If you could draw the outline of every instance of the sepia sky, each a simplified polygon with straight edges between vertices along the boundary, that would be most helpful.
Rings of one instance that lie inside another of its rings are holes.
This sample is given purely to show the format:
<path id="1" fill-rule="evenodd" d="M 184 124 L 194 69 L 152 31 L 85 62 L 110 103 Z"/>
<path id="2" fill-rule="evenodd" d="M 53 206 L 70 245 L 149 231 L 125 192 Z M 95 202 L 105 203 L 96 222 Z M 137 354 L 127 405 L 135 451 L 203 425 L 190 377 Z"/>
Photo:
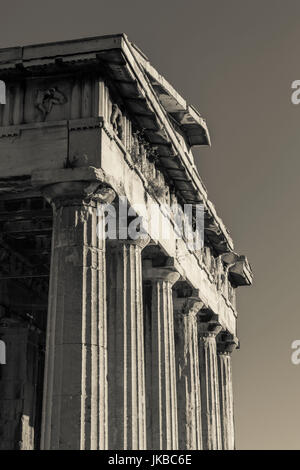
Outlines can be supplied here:
<path id="1" fill-rule="evenodd" d="M 300 366 L 291 365 L 291 341 L 300 338 L 300 107 L 291 104 L 291 82 L 300 78 L 300 0 L 184 0 L 110 0 L 50 0 L 0 1 L 0 47 L 4 47 L 124 32 L 139 46 L 158 70 L 190 104 L 194 105 L 207 120 L 212 140 L 212 148 L 200 148 L 195 151 L 195 158 L 210 197 L 231 233 L 238 253 L 247 255 L 254 271 L 254 284 L 252 288 L 238 288 L 239 334 L 241 349 L 233 354 L 234 376 L 235 418 L 238 449 L 300 449 Z"/>

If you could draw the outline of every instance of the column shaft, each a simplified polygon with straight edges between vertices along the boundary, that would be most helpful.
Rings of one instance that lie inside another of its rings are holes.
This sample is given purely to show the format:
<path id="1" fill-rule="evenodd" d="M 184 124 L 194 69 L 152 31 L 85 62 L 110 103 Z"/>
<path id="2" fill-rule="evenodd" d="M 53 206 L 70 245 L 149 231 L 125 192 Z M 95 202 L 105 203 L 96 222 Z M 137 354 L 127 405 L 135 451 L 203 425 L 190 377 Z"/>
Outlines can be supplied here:
<path id="1" fill-rule="evenodd" d="M 146 427 L 144 338 L 142 290 L 141 255 L 142 250 L 148 242 L 148 238 L 137 241 L 121 240 L 109 242 L 108 283 L 109 287 L 108 302 L 109 388 L 109 420 L 110 424 L 109 441 L 109 449 L 146 449 Z"/>
<path id="2" fill-rule="evenodd" d="M 201 399 L 199 369 L 198 337 L 197 332 L 197 313 L 203 304 L 199 299 L 190 297 L 186 299 L 174 298 L 175 318 L 175 343 L 176 355 L 177 389 L 178 425 L 179 449 L 193 450 L 202 448 L 201 411 Z"/>
<path id="3" fill-rule="evenodd" d="M 237 344 L 237 341 L 218 342 L 218 361 L 219 383 L 220 405 L 221 428 L 222 442 L 222 450 L 234 450 L 235 446 L 234 421 L 233 393 L 232 382 L 232 372 L 231 353 Z"/>
<path id="4" fill-rule="evenodd" d="M 52 200 L 54 208 L 52 245 L 46 351 L 41 449 L 107 449 L 107 350 L 106 317 L 105 260 L 105 240 L 97 235 L 97 223 L 103 224 L 103 220 L 97 216 L 102 207 L 100 197 L 87 200 L 73 199 L 71 194 L 55 199 L 56 195 L 67 189 L 71 191 L 73 186 L 56 184 L 47 188 L 47 197 Z M 74 190 L 77 194 L 82 183 L 76 183 Z M 106 193 L 105 202 L 109 197 L 113 200 L 113 194 Z"/>
<path id="5" fill-rule="evenodd" d="M 42 338 L 41 332 L 37 329 L 28 325 L 16 318 L 2 318 L 0 324 L 0 336 L 6 346 L 6 364 L 1 366 L 0 395 L 0 450 L 37 450 L 37 446 L 39 442 L 40 416 L 39 410 L 41 387 L 40 369 L 43 361 L 43 355 L 41 350 Z"/>
<path id="6" fill-rule="evenodd" d="M 172 268 L 149 268 L 144 271 L 145 279 L 151 282 L 150 305 L 146 312 L 146 324 L 150 326 L 146 330 L 146 356 L 147 404 L 149 421 L 147 441 L 149 449 L 165 449 L 176 450 L 178 445 L 177 401 L 176 384 L 175 349 L 174 340 L 174 324 L 172 292 L 172 286 L 179 278 L 179 274 Z"/>
<path id="7" fill-rule="evenodd" d="M 201 389 L 201 401 L 202 431 L 203 449 L 214 450 L 221 449 L 221 438 L 220 415 L 219 393 L 217 359 L 216 336 L 221 327 L 208 323 L 202 323 L 198 321 L 199 355 L 199 365 Z"/>

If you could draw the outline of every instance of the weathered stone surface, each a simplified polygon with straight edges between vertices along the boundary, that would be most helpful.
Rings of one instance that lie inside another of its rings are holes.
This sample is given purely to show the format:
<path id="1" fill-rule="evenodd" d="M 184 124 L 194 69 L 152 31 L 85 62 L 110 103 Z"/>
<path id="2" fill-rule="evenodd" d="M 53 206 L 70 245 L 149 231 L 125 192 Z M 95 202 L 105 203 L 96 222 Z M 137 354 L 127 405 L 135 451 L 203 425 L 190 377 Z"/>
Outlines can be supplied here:
<path id="1" fill-rule="evenodd" d="M 177 390 L 178 424 L 178 441 L 179 449 L 196 450 L 202 448 L 201 413 L 201 397 L 200 388 L 199 365 L 198 339 L 197 328 L 197 315 L 203 304 L 200 298 L 194 297 L 179 298 L 175 296 L 174 301 L 175 346 L 176 354 Z"/>
<path id="2" fill-rule="evenodd" d="M 208 322 L 202 322 L 198 320 L 198 326 L 199 368 L 200 374 L 201 396 L 202 435 L 203 449 L 214 450 L 221 449 L 221 432 L 220 414 L 219 391 L 218 369 L 217 360 L 216 335 L 222 330 L 220 325 Z"/>
<path id="3" fill-rule="evenodd" d="M 53 202 L 54 214 L 47 336 L 41 449 L 107 449 L 107 324 L 105 284 L 106 280 L 105 240 L 97 235 L 97 224 L 101 222 L 97 216 L 103 202 L 113 198 L 113 194 L 102 196 L 98 194 L 85 200 L 87 182 L 65 184 L 61 183 L 48 186 L 45 190 L 46 196 Z"/>
<path id="4" fill-rule="evenodd" d="M 218 371 L 220 402 L 221 433 L 222 441 L 222 450 L 233 450 L 235 446 L 234 417 L 233 397 L 232 378 L 232 372 L 231 353 L 236 347 L 238 343 L 237 339 L 227 334 L 221 334 L 221 338 L 217 341 L 218 367 Z"/>
<path id="5" fill-rule="evenodd" d="M 173 267 L 152 268 L 147 261 L 143 272 L 144 280 L 148 282 L 148 287 L 145 300 L 146 350 L 146 378 L 147 400 L 147 449 L 167 449 L 176 450 L 178 446 L 178 431 L 176 377 L 174 333 L 174 319 L 172 293 L 172 286 L 179 279 L 179 275 Z"/>
<path id="6" fill-rule="evenodd" d="M 41 332 L 30 328 L 19 320 L 5 319 L 0 320 L 0 333 L 1 337 L 5 343 L 7 351 L 7 360 L 5 366 L 1 366 L 2 370 L 0 384 L 0 450 L 32 450 L 38 445 L 40 425 L 39 400 L 43 391 L 39 388 L 43 362 L 43 354 L 40 348 L 41 344 Z"/>
<path id="7" fill-rule="evenodd" d="M 144 336 L 142 289 L 142 277 L 141 254 L 142 250 L 149 241 L 149 237 L 138 240 L 112 240 L 108 242 L 108 270 L 107 274 L 108 296 L 108 346 L 109 362 L 108 366 L 109 388 L 108 406 L 109 410 L 109 449 L 146 449 L 146 426 Z"/>

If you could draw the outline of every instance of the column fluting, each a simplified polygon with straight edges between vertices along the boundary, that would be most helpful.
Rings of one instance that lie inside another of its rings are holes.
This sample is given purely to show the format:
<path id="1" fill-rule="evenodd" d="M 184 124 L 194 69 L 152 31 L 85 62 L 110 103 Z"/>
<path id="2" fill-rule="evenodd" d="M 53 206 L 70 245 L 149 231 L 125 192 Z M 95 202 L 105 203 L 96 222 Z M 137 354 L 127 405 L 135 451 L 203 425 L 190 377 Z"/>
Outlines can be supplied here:
<path id="1" fill-rule="evenodd" d="M 178 450 L 177 396 L 176 385 L 175 346 L 174 341 L 174 315 L 173 310 L 172 287 L 180 276 L 173 267 L 164 267 L 154 268 L 145 263 L 144 275 L 147 304 L 145 308 L 146 318 L 145 322 L 146 366 L 147 410 L 147 444 L 149 449 Z"/>
<path id="2" fill-rule="evenodd" d="M 92 186 L 89 181 L 52 184 L 44 188 L 44 195 L 53 205 L 53 226 L 46 347 L 41 449 L 107 449 L 107 344 L 105 239 L 98 234 L 103 232 L 102 204 L 112 201 L 116 193 L 109 188 L 98 189 L 94 194 L 86 196 Z"/>
<path id="3" fill-rule="evenodd" d="M 215 450 L 221 449 L 221 437 L 220 414 L 219 394 L 218 375 L 216 337 L 221 329 L 221 325 L 214 323 L 201 321 L 201 315 L 198 318 L 198 337 L 199 359 L 199 369 L 201 389 L 201 400 L 202 434 L 203 449 Z"/>
<path id="4" fill-rule="evenodd" d="M 237 346 L 238 342 L 237 338 L 229 334 L 220 334 L 221 338 L 217 342 L 218 365 L 219 381 L 220 411 L 221 426 L 222 446 L 222 450 L 234 450 L 235 446 L 234 419 L 233 393 L 232 374 L 232 362 L 231 355 L 233 351 Z"/>
<path id="5" fill-rule="evenodd" d="M 200 298 L 191 296 L 184 298 L 174 298 L 175 340 L 177 381 L 177 396 L 179 449 L 197 450 L 202 448 L 201 411 L 201 393 L 200 388 L 199 365 L 198 339 L 197 328 L 197 314 L 202 307 L 203 303 Z"/>
<path id="6" fill-rule="evenodd" d="M 134 449 L 141 450 L 146 449 L 145 371 L 144 346 L 143 304 L 142 295 L 142 272 L 141 255 L 143 248 L 149 243 L 149 237 L 134 240 L 108 240 L 108 265 L 107 272 L 108 294 L 108 347 L 109 363 L 108 367 L 109 381 L 109 449 Z"/>

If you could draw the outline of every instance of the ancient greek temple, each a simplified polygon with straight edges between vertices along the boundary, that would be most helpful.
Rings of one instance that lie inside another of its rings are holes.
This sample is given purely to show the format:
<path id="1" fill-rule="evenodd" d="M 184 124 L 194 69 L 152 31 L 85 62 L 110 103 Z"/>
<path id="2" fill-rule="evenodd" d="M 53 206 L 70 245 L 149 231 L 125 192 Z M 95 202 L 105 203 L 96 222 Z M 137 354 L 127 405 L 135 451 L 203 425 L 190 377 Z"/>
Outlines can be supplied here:
<path id="1" fill-rule="evenodd" d="M 6 104 L 0 104 L 0 439 L 0 449 L 234 449 L 234 428 L 231 355 L 237 344 L 236 288 L 252 284 L 252 272 L 246 257 L 236 253 L 230 236 L 209 198 L 193 159 L 192 146 L 211 145 L 206 120 L 156 71 L 145 55 L 123 34 L 70 41 L 0 49 L 0 79 L 5 86 Z M 110 204 L 118 215 L 120 199 L 128 201 L 130 212 L 128 222 L 152 217 L 151 207 L 156 207 L 169 234 L 167 238 L 155 233 L 155 224 L 135 238 L 121 236 L 121 222 L 116 223 L 116 238 L 102 237 L 108 227 L 103 208 Z M 173 215 L 164 208 L 176 203 L 178 207 L 203 205 L 203 244 L 200 249 L 192 249 L 186 237 L 177 237 Z"/>

